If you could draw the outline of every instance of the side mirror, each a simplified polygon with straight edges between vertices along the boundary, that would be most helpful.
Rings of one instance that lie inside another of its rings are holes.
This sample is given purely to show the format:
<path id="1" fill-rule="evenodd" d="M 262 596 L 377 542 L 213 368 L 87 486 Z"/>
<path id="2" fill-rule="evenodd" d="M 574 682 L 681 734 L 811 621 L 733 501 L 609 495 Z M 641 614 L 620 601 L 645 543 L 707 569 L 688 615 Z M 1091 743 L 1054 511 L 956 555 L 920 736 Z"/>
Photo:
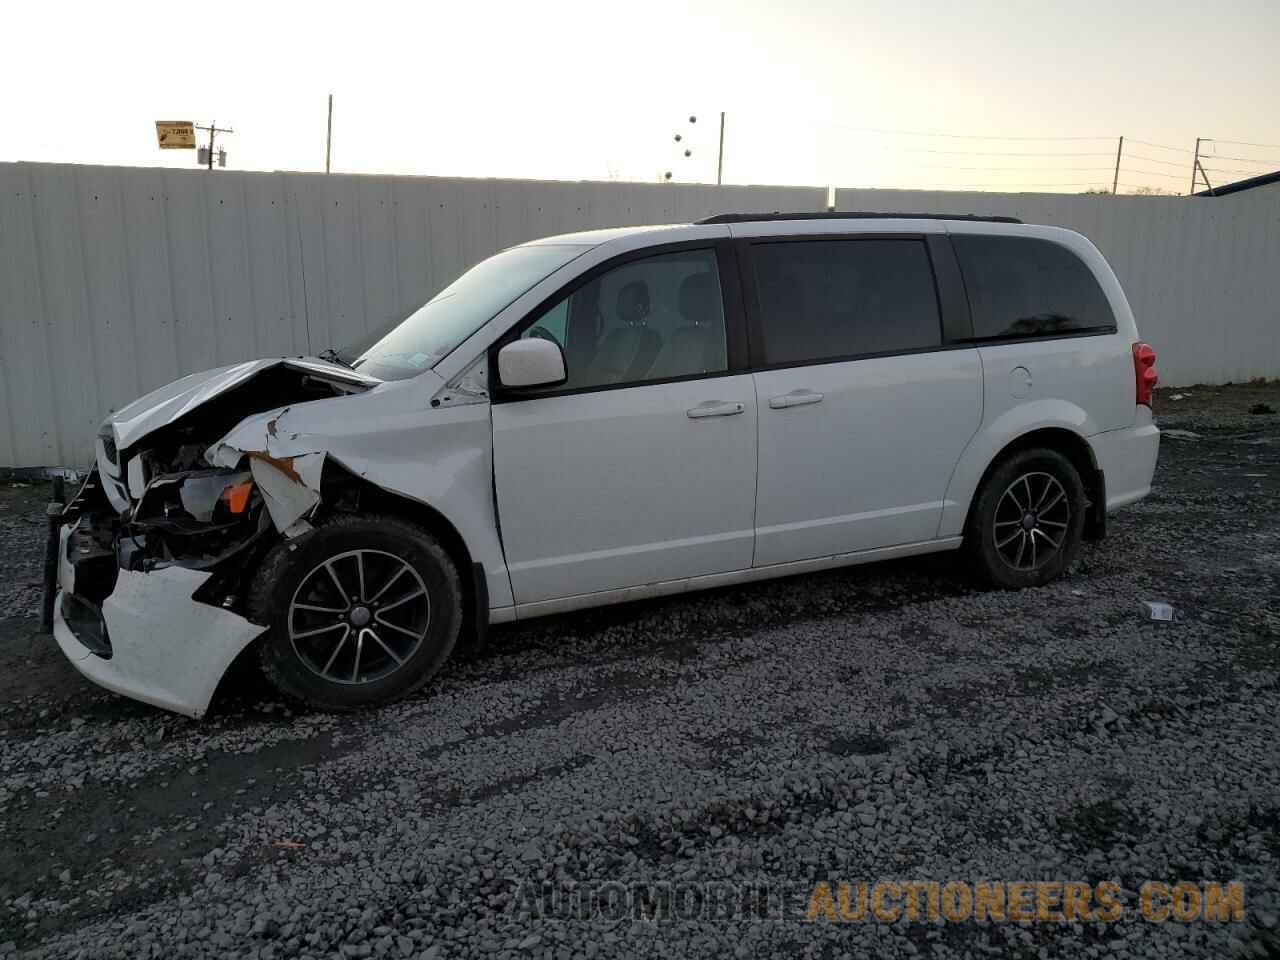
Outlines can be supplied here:
<path id="1" fill-rule="evenodd" d="M 563 353 L 558 343 L 541 338 L 529 338 L 514 341 L 503 347 L 498 353 L 498 375 L 502 386 L 510 388 L 553 386 L 565 383 L 567 376 Z"/>

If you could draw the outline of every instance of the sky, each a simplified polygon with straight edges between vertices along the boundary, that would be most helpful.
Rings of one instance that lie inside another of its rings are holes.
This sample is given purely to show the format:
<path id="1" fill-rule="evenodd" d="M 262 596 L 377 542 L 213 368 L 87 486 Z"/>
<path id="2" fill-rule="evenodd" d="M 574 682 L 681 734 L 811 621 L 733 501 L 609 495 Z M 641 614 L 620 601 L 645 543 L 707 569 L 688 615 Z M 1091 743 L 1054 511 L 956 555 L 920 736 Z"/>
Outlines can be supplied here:
<path id="1" fill-rule="evenodd" d="M 11 3 L 6 10 L 0 88 L 6 91 L 0 129 L 0 159 L 181 167 L 195 165 L 194 151 L 159 151 L 153 121 L 185 119 L 235 128 L 223 139 L 230 169 L 324 170 L 327 95 L 334 94 L 332 167 L 335 172 L 608 180 L 715 182 L 720 111 L 725 112 L 724 182 L 861 187 L 1081 190 L 1111 186 L 1119 135 L 1126 138 L 1119 189 L 1188 190 L 1195 137 L 1204 137 L 1205 166 L 1216 185 L 1280 167 L 1280 1 L 1226 0 L 1210 5 L 1172 0 L 1077 0 L 1073 3 L 776 0 L 516 3 L 256 2 Z"/>

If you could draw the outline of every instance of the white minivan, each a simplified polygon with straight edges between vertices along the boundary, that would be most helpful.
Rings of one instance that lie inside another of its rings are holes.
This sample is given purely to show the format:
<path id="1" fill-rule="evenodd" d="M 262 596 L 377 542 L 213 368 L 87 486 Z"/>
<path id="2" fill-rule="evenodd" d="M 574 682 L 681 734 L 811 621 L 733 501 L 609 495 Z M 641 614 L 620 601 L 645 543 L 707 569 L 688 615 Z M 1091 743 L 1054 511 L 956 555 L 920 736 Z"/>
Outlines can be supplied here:
<path id="1" fill-rule="evenodd" d="M 65 654 L 95 683 L 162 707 L 200 717 L 229 664 L 251 644 L 280 692 L 329 710 L 386 702 L 423 686 L 462 639 L 482 635 L 489 625 L 580 608 L 962 547 L 984 581 L 1004 589 L 1040 585 L 1064 572 L 1084 539 L 1103 535 L 1107 513 L 1149 493 L 1160 439 L 1151 411 L 1155 353 L 1141 340 L 1121 286 L 1096 247 L 1076 232 L 999 218 L 869 214 L 732 214 L 688 224 L 604 230 L 547 238 L 507 249 L 478 264 L 418 310 L 363 346 L 314 358 L 259 360 L 187 376 L 110 415 L 97 440 L 96 465 L 76 497 L 53 513 L 48 584 L 54 633 Z"/>

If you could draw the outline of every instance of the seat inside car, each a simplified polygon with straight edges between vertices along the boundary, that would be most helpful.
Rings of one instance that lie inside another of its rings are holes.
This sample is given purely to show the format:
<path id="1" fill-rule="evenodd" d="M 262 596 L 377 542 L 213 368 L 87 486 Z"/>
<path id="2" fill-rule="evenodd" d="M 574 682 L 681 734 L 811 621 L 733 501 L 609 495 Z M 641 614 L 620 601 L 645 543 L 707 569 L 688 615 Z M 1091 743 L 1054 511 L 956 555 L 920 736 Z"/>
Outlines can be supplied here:
<path id="1" fill-rule="evenodd" d="M 642 279 L 627 282 L 619 291 L 616 300 L 616 323 L 605 335 L 590 365 L 590 382 L 598 384 L 631 382 L 646 379 L 662 348 L 663 338 L 647 325 L 652 303 L 648 286 Z"/>
<path id="2" fill-rule="evenodd" d="M 726 363 L 725 337 L 717 275 L 709 272 L 701 272 L 686 276 L 680 284 L 678 306 L 682 325 L 672 331 L 662 370 L 662 376 L 675 377 L 724 370 Z"/>

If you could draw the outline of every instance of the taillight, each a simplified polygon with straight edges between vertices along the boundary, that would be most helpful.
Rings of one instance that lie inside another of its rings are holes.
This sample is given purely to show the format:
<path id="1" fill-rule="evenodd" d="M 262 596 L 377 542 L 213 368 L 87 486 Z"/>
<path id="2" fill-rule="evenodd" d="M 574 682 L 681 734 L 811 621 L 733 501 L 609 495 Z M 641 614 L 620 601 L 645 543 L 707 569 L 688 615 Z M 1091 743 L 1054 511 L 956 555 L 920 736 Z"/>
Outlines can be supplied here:
<path id="1" fill-rule="evenodd" d="M 1136 388 L 1136 404 L 1152 406 L 1153 390 L 1159 378 L 1155 367 L 1156 359 L 1156 353 L 1151 346 L 1143 342 L 1136 342 L 1132 346 Z"/>

